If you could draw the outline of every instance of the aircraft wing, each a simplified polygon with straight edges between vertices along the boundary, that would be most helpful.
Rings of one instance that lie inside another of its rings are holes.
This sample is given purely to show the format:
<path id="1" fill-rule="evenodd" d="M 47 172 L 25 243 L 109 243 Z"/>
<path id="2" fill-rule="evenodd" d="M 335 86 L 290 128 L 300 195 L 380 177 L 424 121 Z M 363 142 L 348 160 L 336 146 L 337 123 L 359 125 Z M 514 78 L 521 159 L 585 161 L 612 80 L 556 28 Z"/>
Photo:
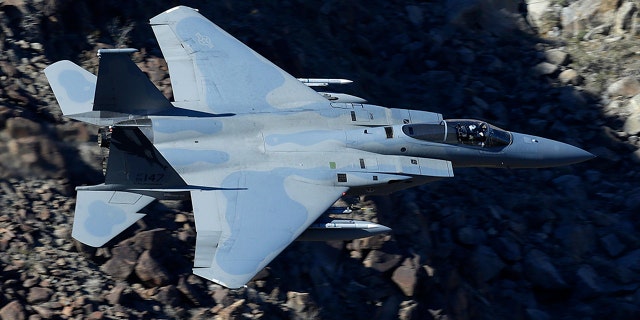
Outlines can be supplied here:
<path id="1" fill-rule="evenodd" d="M 222 190 L 193 190 L 191 194 L 197 232 L 194 268 L 193 273 L 230 288 L 242 287 L 293 241 L 348 189 L 344 187 L 314 184 L 292 174 L 265 172 L 236 172 L 225 178 L 225 186 L 238 186 Z"/>
<path id="2" fill-rule="evenodd" d="M 191 8 L 183 6 L 179 6 L 153 17 L 150 22 L 168 65 L 176 105 L 183 108 L 204 112 L 231 113 L 269 112 L 286 109 L 299 108 L 313 109 L 328 105 L 326 99 L 254 51 Z"/>

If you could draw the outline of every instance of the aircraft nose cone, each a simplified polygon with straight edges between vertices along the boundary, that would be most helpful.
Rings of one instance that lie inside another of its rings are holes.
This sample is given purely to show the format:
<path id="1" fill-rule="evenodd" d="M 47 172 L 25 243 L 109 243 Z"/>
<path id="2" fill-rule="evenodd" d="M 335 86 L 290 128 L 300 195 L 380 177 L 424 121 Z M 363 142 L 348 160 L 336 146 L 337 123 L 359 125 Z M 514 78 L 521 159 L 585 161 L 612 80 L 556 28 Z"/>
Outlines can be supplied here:
<path id="1" fill-rule="evenodd" d="M 580 148 L 561 142 L 544 138 L 534 137 L 533 140 L 536 145 L 539 156 L 546 165 L 551 166 L 560 166 L 573 164 L 585 161 L 593 158 L 594 155 Z"/>
<path id="2" fill-rule="evenodd" d="M 561 142 L 549 139 L 521 134 L 513 133 L 514 140 L 511 147 L 510 153 L 514 158 L 513 167 L 551 167 L 568 165 L 586 161 L 595 157 L 594 155 L 580 148 Z"/>
<path id="3" fill-rule="evenodd" d="M 564 160 L 567 164 L 571 164 L 583 162 L 591 159 L 596 156 L 580 148 L 570 145 L 562 143 L 563 145 L 556 153 L 556 157 L 560 160 Z"/>

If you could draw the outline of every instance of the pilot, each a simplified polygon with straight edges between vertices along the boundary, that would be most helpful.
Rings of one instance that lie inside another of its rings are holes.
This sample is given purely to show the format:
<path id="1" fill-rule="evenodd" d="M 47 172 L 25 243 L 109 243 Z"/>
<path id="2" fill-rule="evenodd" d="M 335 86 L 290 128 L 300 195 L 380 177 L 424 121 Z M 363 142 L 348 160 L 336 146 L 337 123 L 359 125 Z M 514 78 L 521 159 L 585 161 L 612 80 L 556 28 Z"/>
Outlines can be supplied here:
<path id="1" fill-rule="evenodd" d="M 472 123 L 468 125 L 469 132 L 469 136 L 468 140 L 472 143 L 473 143 L 477 140 L 481 140 L 480 139 L 482 136 L 482 132 L 479 131 L 477 125 Z"/>
<path id="2" fill-rule="evenodd" d="M 487 140 L 488 130 L 488 125 L 485 123 L 483 121 L 480 125 L 479 130 L 477 134 L 477 139 L 479 143 L 479 145 L 484 147 Z"/>
<path id="3" fill-rule="evenodd" d="M 487 133 L 488 131 L 488 127 L 486 123 L 481 123 L 480 126 L 478 135 L 483 141 L 486 140 Z"/>
<path id="4" fill-rule="evenodd" d="M 468 129 L 467 127 L 460 124 L 458 124 L 456 125 L 457 137 L 459 142 L 463 143 L 469 140 L 469 134 Z"/>

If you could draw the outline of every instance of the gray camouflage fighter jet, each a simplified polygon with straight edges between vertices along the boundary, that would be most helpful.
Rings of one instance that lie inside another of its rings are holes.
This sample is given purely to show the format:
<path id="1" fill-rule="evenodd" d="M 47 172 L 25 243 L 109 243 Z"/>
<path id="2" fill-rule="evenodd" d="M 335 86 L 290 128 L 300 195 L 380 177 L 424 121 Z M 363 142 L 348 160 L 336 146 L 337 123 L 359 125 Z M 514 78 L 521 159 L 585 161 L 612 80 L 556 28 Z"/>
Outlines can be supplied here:
<path id="1" fill-rule="evenodd" d="M 443 178 L 453 177 L 453 167 L 540 168 L 572 164 L 592 158 L 590 153 L 567 144 L 539 137 L 507 131 L 478 120 L 444 120 L 441 114 L 414 110 L 393 109 L 367 104 L 363 99 L 346 94 L 318 92 L 309 87 L 351 82 L 343 79 L 296 79 L 249 48 L 191 8 L 179 6 L 153 17 L 150 22 L 168 65 L 175 101 L 170 102 L 128 57 L 136 49 L 101 49 L 98 77 L 69 61 L 59 61 L 44 70 L 64 116 L 100 126 L 99 145 L 110 148 L 103 185 L 78 187 L 72 236 L 90 246 L 102 246 L 143 216 L 139 211 L 156 199 L 183 199 L 192 201 L 197 235 L 193 273 L 230 288 L 242 287 L 295 239 L 352 239 L 389 231 L 387 227 L 364 221 L 340 220 L 317 222 L 336 200 L 346 194 L 386 194 Z"/>

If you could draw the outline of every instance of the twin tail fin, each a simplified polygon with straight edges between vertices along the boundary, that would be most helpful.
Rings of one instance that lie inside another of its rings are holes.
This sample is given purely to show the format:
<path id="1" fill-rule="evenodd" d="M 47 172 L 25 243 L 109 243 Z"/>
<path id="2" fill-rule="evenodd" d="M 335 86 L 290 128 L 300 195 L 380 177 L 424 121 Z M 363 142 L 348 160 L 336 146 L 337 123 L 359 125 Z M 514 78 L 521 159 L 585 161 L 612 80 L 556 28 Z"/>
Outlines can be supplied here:
<path id="1" fill-rule="evenodd" d="M 65 60 L 54 63 L 44 70 L 46 76 L 63 113 L 66 117 L 93 124 L 103 126 L 113 125 L 122 121 L 152 115 L 212 116 L 213 115 L 175 107 L 157 88 L 129 57 L 137 49 L 101 49 L 97 51 L 100 58 L 98 77 L 70 61 Z"/>

